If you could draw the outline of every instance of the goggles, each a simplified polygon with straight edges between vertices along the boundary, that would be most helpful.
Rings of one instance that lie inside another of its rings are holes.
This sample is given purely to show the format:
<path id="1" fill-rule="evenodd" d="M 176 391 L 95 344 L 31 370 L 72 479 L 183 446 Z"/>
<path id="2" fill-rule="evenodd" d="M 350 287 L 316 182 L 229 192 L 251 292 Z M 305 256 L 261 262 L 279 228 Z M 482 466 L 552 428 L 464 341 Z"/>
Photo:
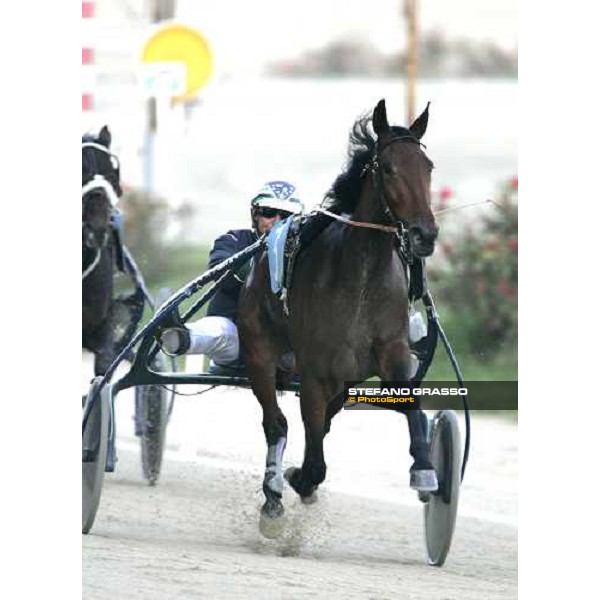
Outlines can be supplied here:
<path id="1" fill-rule="evenodd" d="M 293 213 L 275 208 L 267 207 L 257 207 L 255 210 L 255 215 L 259 217 L 269 218 L 273 218 L 278 215 L 282 217 L 283 219 L 287 218 L 293 214 Z"/>

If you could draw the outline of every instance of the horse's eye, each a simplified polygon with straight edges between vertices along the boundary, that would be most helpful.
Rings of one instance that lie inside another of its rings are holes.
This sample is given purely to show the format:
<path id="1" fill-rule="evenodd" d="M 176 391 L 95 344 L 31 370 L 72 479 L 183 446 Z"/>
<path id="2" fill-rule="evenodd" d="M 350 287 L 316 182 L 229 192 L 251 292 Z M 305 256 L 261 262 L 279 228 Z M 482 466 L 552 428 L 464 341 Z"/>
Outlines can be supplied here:
<path id="1" fill-rule="evenodd" d="M 397 171 L 396 168 L 388 164 L 384 164 L 383 167 L 384 174 L 392 177 L 397 175 Z"/>

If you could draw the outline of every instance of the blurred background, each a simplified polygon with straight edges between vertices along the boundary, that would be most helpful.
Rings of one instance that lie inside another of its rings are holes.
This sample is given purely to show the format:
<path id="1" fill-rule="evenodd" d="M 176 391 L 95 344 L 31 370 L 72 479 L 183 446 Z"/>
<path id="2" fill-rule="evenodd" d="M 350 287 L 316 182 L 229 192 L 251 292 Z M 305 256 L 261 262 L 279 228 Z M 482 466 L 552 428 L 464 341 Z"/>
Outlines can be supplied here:
<path id="1" fill-rule="evenodd" d="M 429 264 L 430 286 L 467 380 L 517 380 L 517 360 L 518 143 L 517 132 L 517 0 L 370 0 L 305 0 L 301 3 L 272 0 L 96 0 L 82 3 L 83 47 L 82 132 L 96 132 L 106 123 L 113 134 L 113 150 L 119 155 L 125 192 L 120 204 L 125 216 L 125 239 L 151 288 L 177 288 L 205 270 L 207 253 L 215 237 L 227 230 L 249 226 L 249 200 L 266 179 L 288 179 L 297 185 L 308 209 L 318 204 L 345 163 L 348 134 L 355 119 L 385 97 L 390 123 L 406 125 L 431 101 L 429 127 L 423 142 L 436 167 L 433 177 L 434 200 L 437 211 L 494 199 L 489 203 L 439 214 L 440 244 Z M 450 366 L 439 351 L 429 379 L 452 378 Z"/>

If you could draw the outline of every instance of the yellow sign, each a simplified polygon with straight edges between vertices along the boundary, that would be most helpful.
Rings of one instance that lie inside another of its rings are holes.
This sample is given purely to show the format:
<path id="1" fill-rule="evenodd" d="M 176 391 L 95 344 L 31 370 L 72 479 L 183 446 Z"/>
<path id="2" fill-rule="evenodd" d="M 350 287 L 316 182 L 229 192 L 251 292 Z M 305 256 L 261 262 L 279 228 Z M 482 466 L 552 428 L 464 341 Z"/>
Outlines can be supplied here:
<path id="1" fill-rule="evenodd" d="M 184 101 L 193 99 L 206 84 L 212 75 L 213 60 L 210 48 L 205 38 L 197 30 L 185 25 L 169 23 L 155 31 L 146 42 L 143 49 L 141 59 L 142 63 L 165 62 L 182 62 L 186 68 L 185 92 L 173 98 L 174 101 Z"/>

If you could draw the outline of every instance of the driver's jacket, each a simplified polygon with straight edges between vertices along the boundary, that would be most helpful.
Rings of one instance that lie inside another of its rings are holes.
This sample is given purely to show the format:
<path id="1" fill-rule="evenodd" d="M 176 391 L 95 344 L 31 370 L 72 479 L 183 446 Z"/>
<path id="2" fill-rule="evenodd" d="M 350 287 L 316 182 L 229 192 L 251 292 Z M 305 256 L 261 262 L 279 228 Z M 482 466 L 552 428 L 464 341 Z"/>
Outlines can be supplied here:
<path id="1" fill-rule="evenodd" d="M 231 230 L 216 239 L 213 247 L 209 255 L 208 267 L 211 268 L 256 242 L 258 238 L 257 234 L 251 229 L 241 229 L 239 230 Z M 222 283 L 208 306 L 207 315 L 227 317 L 237 324 L 239 294 L 243 282 L 231 273 Z"/>

